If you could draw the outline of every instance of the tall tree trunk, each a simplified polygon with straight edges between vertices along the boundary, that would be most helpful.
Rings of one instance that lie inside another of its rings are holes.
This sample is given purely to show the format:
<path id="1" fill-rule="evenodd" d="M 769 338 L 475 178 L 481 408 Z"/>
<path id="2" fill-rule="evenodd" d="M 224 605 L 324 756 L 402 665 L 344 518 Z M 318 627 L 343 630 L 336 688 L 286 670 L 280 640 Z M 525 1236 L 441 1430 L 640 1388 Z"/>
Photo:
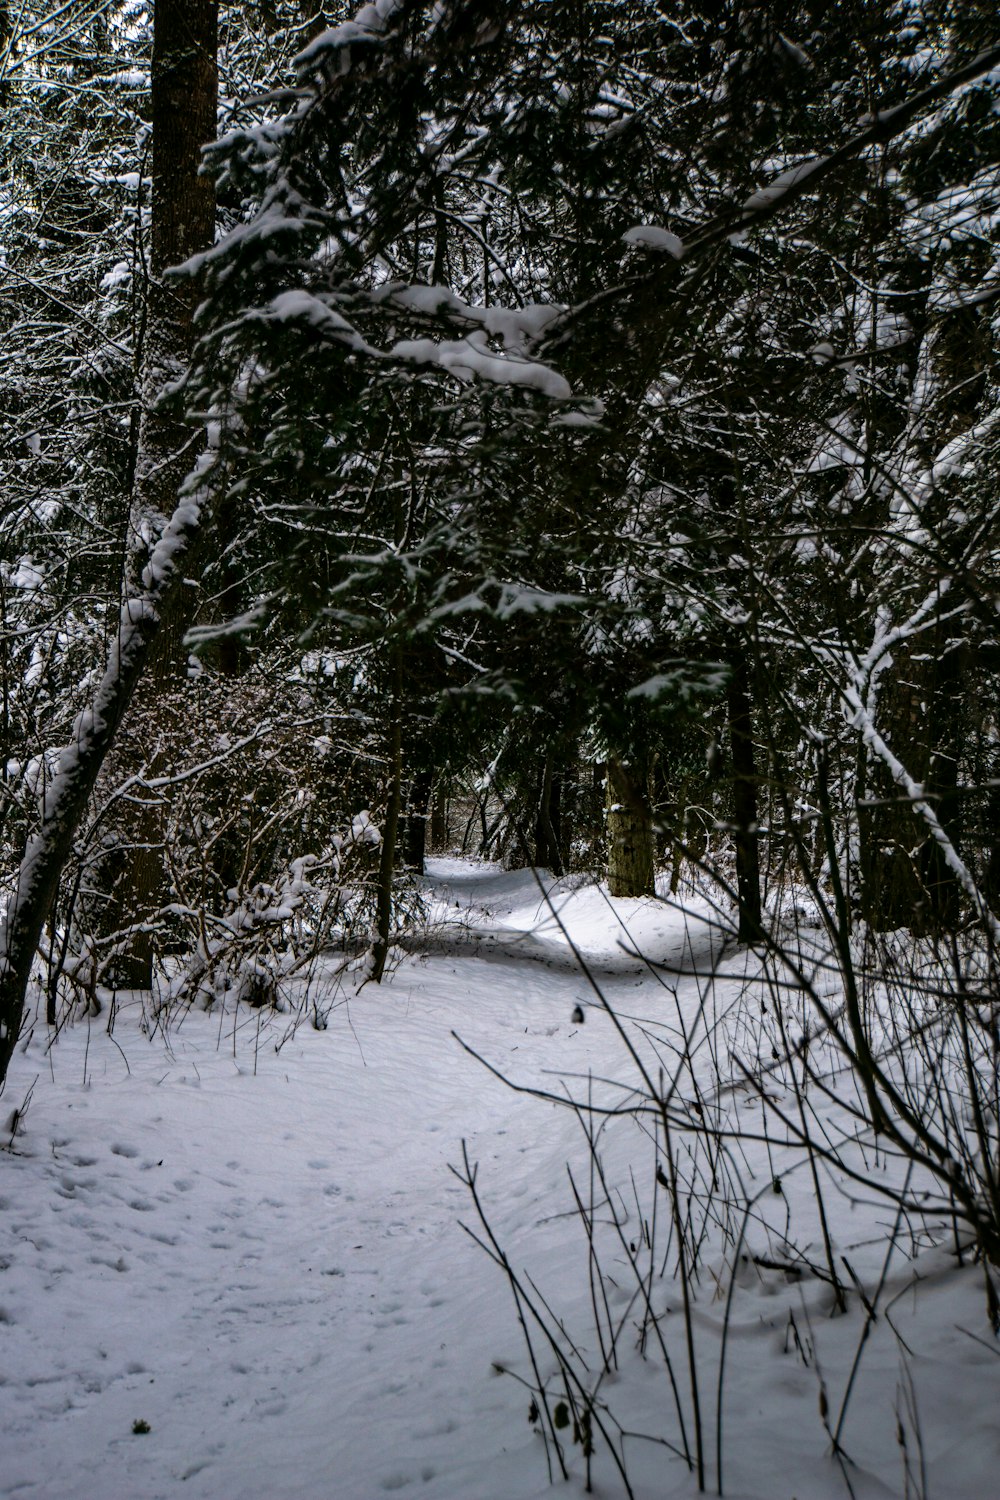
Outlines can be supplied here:
<path id="1" fill-rule="evenodd" d="M 431 807 L 430 843 L 433 851 L 440 852 L 446 850 L 449 840 L 448 807 L 448 789 L 446 781 L 439 776 L 434 786 Z"/>
<path id="2" fill-rule="evenodd" d="M 164 282 L 165 270 L 213 244 L 216 212 L 214 183 L 200 173 L 201 149 L 215 137 L 217 106 L 217 0 L 159 0 L 154 9 L 151 110 L 152 126 L 152 221 L 146 325 L 141 374 L 142 397 L 132 523 L 140 547 L 156 539 L 173 510 L 180 485 L 195 462 L 203 430 L 156 408 L 164 387 L 182 373 L 191 351 L 196 288 L 190 281 L 177 288 Z M 157 909 L 165 897 L 162 808 L 151 803 L 137 816 L 126 845 L 112 855 L 107 874 L 113 877 L 113 892 L 100 920 L 104 931 L 124 930 L 135 916 Z M 178 587 L 166 609 L 147 667 L 152 697 L 181 687 L 185 679 L 184 633 L 190 622 L 194 600 Z M 118 980 L 128 986 L 148 987 L 152 980 L 154 945 L 149 931 L 138 931 L 117 964 Z M 189 559 L 189 572 L 198 573 L 200 558 Z"/>
<path id="3" fill-rule="evenodd" d="M 550 869 L 557 877 L 565 874 L 560 843 L 560 778 L 554 774 L 552 752 L 547 750 L 544 758 L 538 797 L 535 833 L 535 866 Z"/>
<path id="4" fill-rule="evenodd" d="M 167 286 L 164 272 L 214 243 L 216 208 L 213 181 L 200 173 L 202 147 L 215 139 L 218 95 L 217 72 L 218 0 L 159 0 L 154 9 L 151 105 L 152 135 L 152 214 L 146 335 L 142 359 L 142 408 L 136 480 L 135 523 L 160 529 L 173 510 L 178 487 L 192 467 L 202 430 L 155 408 L 165 384 L 182 372 L 190 355 L 192 319 L 198 295 L 195 283 Z M 182 609 L 174 608 L 175 621 L 165 620 L 156 650 L 157 657 L 171 650 L 187 622 Z"/>

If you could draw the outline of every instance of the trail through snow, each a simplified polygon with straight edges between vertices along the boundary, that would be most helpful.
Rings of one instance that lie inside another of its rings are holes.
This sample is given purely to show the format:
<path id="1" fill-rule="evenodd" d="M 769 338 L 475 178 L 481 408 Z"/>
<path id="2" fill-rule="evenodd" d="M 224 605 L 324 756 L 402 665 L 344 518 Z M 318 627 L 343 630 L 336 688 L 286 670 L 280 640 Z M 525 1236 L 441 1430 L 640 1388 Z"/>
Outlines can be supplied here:
<path id="1" fill-rule="evenodd" d="M 31 1092 L 22 1128 L 0 1160 L 0 1409 L 4 1435 L 0 1495 L 14 1500 L 373 1500 L 396 1493 L 428 1500 L 532 1500 L 549 1493 L 542 1440 L 528 1422 L 529 1393 L 516 1379 L 530 1374 L 507 1281 L 459 1225 L 475 1223 L 467 1190 L 452 1171 L 465 1139 L 495 1231 L 514 1264 L 535 1276 L 594 1363 L 586 1250 L 568 1192 L 566 1162 L 586 1176 L 583 1133 L 574 1112 L 512 1090 L 457 1043 L 453 1033 L 514 1081 L 586 1094 L 588 1075 L 636 1080 L 613 1024 L 569 955 L 570 932 L 635 1037 L 698 1009 L 713 962 L 734 973 L 716 988 L 730 999 L 740 992 L 739 963 L 701 905 L 687 917 L 667 902 L 612 902 L 595 886 L 553 885 L 561 928 L 528 875 L 433 861 L 431 956 L 405 955 L 388 985 L 366 987 L 333 1010 L 325 1033 L 266 1013 L 185 1016 L 163 1035 L 143 1035 L 139 1002 L 122 1006 L 109 1039 L 105 1016 L 67 1028 L 51 1048 L 42 1024 L 17 1056 L 3 1101 L 5 1116 Z M 821 1389 L 835 1415 L 866 1320 L 857 1297 L 849 1316 L 830 1321 L 825 1287 L 743 1266 L 733 1300 L 725 1402 L 726 1493 L 738 1500 L 819 1500 L 855 1496 L 903 1495 L 907 1455 L 919 1479 L 921 1438 L 928 1498 L 982 1500 L 998 1491 L 997 1348 L 986 1323 L 979 1273 L 955 1268 L 944 1250 L 925 1250 L 914 1264 L 900 1256 L 889 1278 L 902 1345 L 880 1315 L 866 1344 L 843 1441 L 852 1461 L 844 1473 L 832 1458 L 817 1410 Z M 621 1368 L 601 1392 L 640 1428 L 677 1440 L 667 1381 L 625 1333 Z M 870 1288 L 884 1257 L 885 1206 L 842 1202 L 838 1245 Z M 638 1442 L 627 1447 L 636 1500 L 696 1493 L 689 1470 L 664 1447 Z M 694 1311 L 713 1464 L 721 1299 L 706 1272 Z M 734 1108 L 753 1123 L 740 1168 L 758 1191 L 776 1174 L 756 1098 L 734 1092 Z M 608 1137 L 608 1163 L 626 1193 L 630 1160 L 644 1182 L 651 1166 L 631 1121 L 628 1137 Z M 808 1220 L 811 1186 L 789 1159 L 779 1209 Z M 675 1285 L 666 1281 L 663 1314 L 686 1391 Z M 599 1495 L 625 1493 L 600 1450 L 593 1470 Z M 582 1492 L 583 1458 L 568 1443 L 572 1493 Z M 705 1257 L 722 1274 L 722 1249 Z"/>

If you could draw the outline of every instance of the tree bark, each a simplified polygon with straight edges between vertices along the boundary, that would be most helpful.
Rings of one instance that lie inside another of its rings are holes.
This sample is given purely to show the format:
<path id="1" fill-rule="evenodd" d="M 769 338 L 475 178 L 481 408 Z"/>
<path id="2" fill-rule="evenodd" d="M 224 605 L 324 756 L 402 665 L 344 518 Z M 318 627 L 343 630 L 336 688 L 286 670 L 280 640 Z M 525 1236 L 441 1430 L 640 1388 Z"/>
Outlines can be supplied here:
<path id="1" fill-rule="evenodd" d="M 397 640 L 391 647 L 390 671 L 391 675 L 389 750 L 389 768 L 380 851 L 376 912 L 376 931 L 372 951 L 371 980 L 381 983 L 387 960 L 392 928 L 392 915 L 396 854 L 402 797 L 402 725 L 403 701 L 402 646 Z"/>
<path id="2" fill-rule="evenodd" d="M 538 799 L 535 832 L 535 863 L 537 867 L 547 868 L 558 877 L 565 873 L 560 843 L 560 800 L 561 780 L 553 771 L 553 758 L 551 752 L 546 752 L 543 763 Z"/>
<path id="3" fill-rule="evenodd" d="M 192 319 L 198 295 L 194 282 L 171 287 L 164 280 L 166 270 L 213 244 L 216 212 L 214 182 L 200 173 L 202 147 L 215 138 L 218 94 L 217 73 L 218 0 L 159 0 L 155 7 L 151 87 L 152 152 L 152 206 L 147 325 L 142 361 L 142 409 L 136 480 L 136 521 L 160 526 L 172 511 L 179 486 L 192 467 L 202 430 L 155 408 L 165 384 L 182 372 L 190 355 Z M 156 651 L 165 652 L 172 644 L 168 620 Z"/>
<path id="4" fill-rule="evenodd" d="M 761 899 L 758 830 L 759 817 L 749 675 L 745 653 L 739 647 L 730 654 L 731 671 L 727 690 L 732 776 L 733 818 L 738 908 L 738 942 L 745 943 L 755 942 L 761 934 L 762 905 Z"/>
<path id="5" fill-rule="evenodd" d="M 446 782 L 439 777 L 434 787 L 431 805 L 430 841 L 432 850 L 439 853 L 445 850 L 449 841 L 448 808 L 448 792 Z"/>
<path id="6" fill-rule="evenodd" d="M 404 840 L 404 861 L 408 869 L 419 875 L 424 874 L 427 843 L 427 831 L 432 781 L 432 772 L 428 769 L 422 769 L 414 774 L 410 782 Z"/>
<path id="7" fill-rule="evenodd" d="M 608 874 L 610 895 L 617 897 L 638 897 L 655 894 L 655 868 L 652 812 L 644 789 L 636 783 L 632 767 L 612 757 L 607 763 L 606 797 L 607 801 Z"/>
<path id="8" fill-rule="evenodd" d="M 202 147 L 216 135 L 218 0 L 159 0 L 154 9 L 151 106 L 152 134 L 152 219 L 145 343 L 142 353 L 141 388 L 142 397 L 132 519 L 138 554 L 155 540 L 173 509 L 179 489 L 196 458 L 203 430 L 156 406 L 166 385 L 182 373 L 191 351 L 193 314 L 198 294 L 194 282 L 171 287 L 164 279 L 166 270 L 213 244 L 216 210 L 213 180 L 200 174 Z M 114 876 L 114 889 L 100 917 L 103 931 L 122 931 L 136 915 L 159 907 L 165 895 L 162 809 L 149 805 L 136 819 L 127 842 L 112 853 L 107 874 Z M 196 602 L 190 590 L 178 587 L 167 604 L 146 668 L 153 695 L 184 684 L 186 657 L 182 640 Z M 117 964 L 118 981 L 128 986 L 148 987 L 152 981 L 154 946 L 150 932 L 137 932 Z M 189 569 L 197 575 L 200 558 L 190 559 Z"/>

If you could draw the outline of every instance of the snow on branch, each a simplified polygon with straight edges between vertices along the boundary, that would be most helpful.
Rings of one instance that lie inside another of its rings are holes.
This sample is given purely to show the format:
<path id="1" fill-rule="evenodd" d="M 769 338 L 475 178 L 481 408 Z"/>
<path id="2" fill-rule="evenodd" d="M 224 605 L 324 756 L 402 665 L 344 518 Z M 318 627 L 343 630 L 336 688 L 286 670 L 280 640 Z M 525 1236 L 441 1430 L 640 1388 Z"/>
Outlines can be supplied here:
<path id="1" fill-rule="evenodd" d="M 118 629 L 110 647 L 105 671 L 90 706 L 78 716 L 70 741 L 61 749 L 54 773 L 41 793 L 41 826 L 28 842 L 0 931 L 0 1040 L 9 1042 L 9 1028 L 18 1024 L 31 958 L 82 813 L 118 727 L 131 700 L 159 621 L 163 602 L 178 575 L 178 561 L 200 523 L 207 496 L 205 477 L 215 455 L 205 453 L 143 570 L 138 588 L 125 599 L 120 611 Z"/>
<path id="2" fill-rule="evenodd" d="M 871 147 L 889 142 L 904 132 L 925 110 L 1000 67 L 1000 45 L 978 55 L 963 67 L 946 74 L 902 103 L 865 121 L 863 128 L 826 155 L 814 157 L 785 171 L 753 193 L 738 207 L 724 211 L 683 244 L 666 230 L 654 225 L 636 225 L 625 233 L 626 242 L 633 248 L 657 249 L 666 253 L 657 256 L 658 265 L 643 275 L 608 288 L 565 312 L 552 326 L 550 333 L 562 342 L 569 325 L 629 298 L 646 307 L 652 285 L 677 274 L 676 262 L 692 263 L 699 255 L 736 235 L 740 236 L 782 212 Z"/>
<path id="3" fill-rule="evenodd" d="M 810 191 L 820 182 L 873 145 L 885 144 L 904 132 L 924 110 L 1000 66 L 1000 45 L 980 54 L 965 66 L 945 75 L 907 100 L 870 118 L 863 129 L 827 155 L 814 158 L 782 173 L 752 195 L 742 206 L 739 228 L 745 229 L 765 220 Z M 715 243 L 732 232 L 733 225 L 716 221 L 691 243 L 700 247 Z"/>
<path id="4" fill-rule="evenodd" d="M 779 206 L 782 200 L 797 189 L 796 196 L 807 188 L 811 179 L 820 171 L 827 157 L 815 157 L 786 170 L 750 195 L 742 205 L 744 211 L 754 213 L 758 210 Z"/>
<path id="5" fill-rule="evenodd" d="M 573 394 L 569 383 L 551 367 L 533 360 L 497 353 L 488 348 L 486 333 L 473 333 L 463 340 L 439 342 L 429 338 L 398 341 L 388 353 L 397 359 L 422 366 L 437 366 L 465 383 L 477 377 L 494 384 L 532 389 L 554 400 L 570 400 Z"/>
<path id="6" fill-rule="evenodd" d="M 630 247 L 664 253 L 678 259 L 683 258 L 685 246 L 678 236 L 662 227 L 650 224 L 640 224 L 632 227 L 623 235 L 623 242 Z"/>
<path id="7" fill-rule="evenodd" d="M 372 299 L 378 302 L 388 301 L 411 312 L 473 324 L 490 336 L 501 340 L 507 350 L 525 355 L 532 341 L 541 336 L 552 321 L 566 310 L 562 305 L 547 303 L 529 303 L 519 308 L 509 308 L 497 305 L 484 306 L 466 302 L 446 286 L 392 282 L 379 288 Z"/>
<path id="8" fill-rule="evenodd" d="M 924 787 L 913 778 L 875 726 L 874 711 L 877 680 L 892 663 L 891 651 L 940 619 L 941 601 L 952 581 L 944 577 L 904 622 L 892 627 L 888 610 L 883 607 L 878 611 L 872 645 L 851 674 L 852 680 L 840 689 L 848 720 L 868 748 L 885 766 L 896 784 L 910 801 L 914 812 L 924 823 L 960 887 L 970 899 L 995 940 L 1000 939 L 1000 923 L 990 912 L 972 874 L 926 796 Z"/>
<path id="9" fill-rule="evenodd" d="M 400 0 L 377 0 L 362 5 L 353 18 L 322 32 L 292 60 L 293 66 L 300 75 L 310 72 L 333 56 L 359 44 L 363 46 L 379 45 L 383 40 L 389 20 L 402 9 Z M 344 72 L 349 65 L 349 56 L 340 64 Z"/>
<path id="10" fill-rule="evenodd" d="M 878 731 L 854 683 L 841 690 L 851 726 L 859 733 L 862 741 L 884 764 L 895 782 L 910 801 L 914 812 L 923 820 L 931 836 L 940 848 L 944 861 L 962 889 L 973 903 L 982 921 L 988 928 L 994 941 L 1000 941 L 1000 922 L 992 915 L 971 873 L 926 797 L 923 786 L 915 781 Z"/>
<path id="11" fill-rule="evenodd" d="M 295 322 L 312 328 L 326 336 L 343 343 L 355 352 L 380 357 L 379 352 L 370 345 L 345 318 L 319 297 L 302 288 L 293 288 L 279 294 L 273 299 L 263 314 L 266 321 L 280 323 Z"/>

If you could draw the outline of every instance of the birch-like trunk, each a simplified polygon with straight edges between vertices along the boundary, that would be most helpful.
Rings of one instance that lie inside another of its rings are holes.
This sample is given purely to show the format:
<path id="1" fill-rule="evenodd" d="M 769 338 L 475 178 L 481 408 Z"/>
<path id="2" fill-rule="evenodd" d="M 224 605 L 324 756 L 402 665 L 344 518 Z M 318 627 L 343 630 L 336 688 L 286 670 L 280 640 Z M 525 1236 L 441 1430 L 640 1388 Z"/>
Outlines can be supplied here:
<path id="1" fill-rule="evenodd" d="M 23 1024 L 27 988 L 42 929 L 56 893 L 60 877 L 103 764 L 142 675 L 163 614 L 183 586 L 177 563 L 198 527 L 203 507 L 198 496 L 181 500 L 155 548 L 138 584 L 121 609 L 118 633 L 110 651 L 105 673 L 90 707 L 78 719 L 72 740 L 62 749 L 57 768 L 44 793 L 39 830 L 28 841 L 0 929 L 0 1083 L 1 1087 Z"/>
<path id="2" fill-rule="evenodd" d="M 0 931 L 0 1086 L 23 1025 L 27 988 L 41 932 L 98 776 L 159 638 L 170 635 L 180 639 L 189 620 L 190 602 L 176 563 L 199 529 L 203 496 L 194 489 L 178 502 L 180 484 L 195 465 L 199 433 L 152 409 L 164 380 L 177 373 L 189 351 L 194 289 L 176 293 L 163 283 L 164 270 L 212 242 L 215 215 L 214 188 L 199 172 L 201 148 L 216 132 L 217 0 L 159 0 L 155 8 L 151 109 L 154 131 L 150 305 L 143 361 L 143 411 L 136 479 L 137 515 L 136 576 L 130 580 L 117 634 L 92 706 L 81 715 L 44 794 L 39 829 L 28 841 Z"/>

